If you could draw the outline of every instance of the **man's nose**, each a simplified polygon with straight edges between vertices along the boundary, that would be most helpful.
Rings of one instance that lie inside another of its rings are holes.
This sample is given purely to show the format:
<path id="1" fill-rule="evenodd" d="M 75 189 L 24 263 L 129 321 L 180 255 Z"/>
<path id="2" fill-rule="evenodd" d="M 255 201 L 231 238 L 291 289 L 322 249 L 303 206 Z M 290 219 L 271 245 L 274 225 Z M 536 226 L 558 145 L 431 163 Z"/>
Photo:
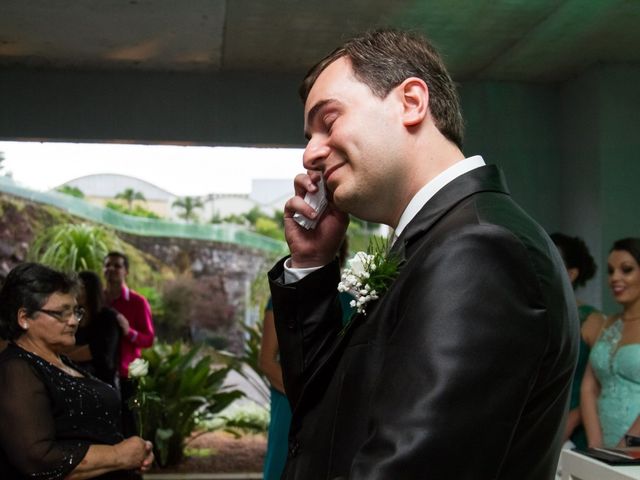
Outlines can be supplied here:
<path id="1" fill-rule="evenodd" d="M 312 137 L 309 141 L 303 153 L 303 166 L 308 170 L 317 170 L 322 171 L 324 162 L 330 153 L 330 149 L 325 140 L 318 137 Z"/>

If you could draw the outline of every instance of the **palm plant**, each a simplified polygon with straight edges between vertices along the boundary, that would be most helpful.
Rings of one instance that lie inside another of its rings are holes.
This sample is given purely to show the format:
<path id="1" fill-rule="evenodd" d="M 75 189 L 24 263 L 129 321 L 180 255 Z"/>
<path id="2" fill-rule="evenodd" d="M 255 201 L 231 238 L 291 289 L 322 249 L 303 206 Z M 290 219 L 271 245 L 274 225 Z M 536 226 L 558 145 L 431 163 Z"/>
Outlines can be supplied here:
<path id="1" fill-rule="evenodd" d="M 125 200 L 127 203 L 129 210 L 132 210 L 134 201 L 137 200 L 146 201 L 146 199 L 142 193 L 131 188 L 127 188 L 116 195 L 115 198 Z"/>
<path id="2" fill-rule="evenodd" d="M 182 210 L 178 215 L 178 217 L 183 219 L 188 222 L 192 220 L 197 221 L 198 217 L 194 210 L 204 208 L 204 204 L 199 197 L 193 197 L 188 196 L 175 200 L 172 204 L 172 208 L 178 208 Z"/>
<path id="3" fill-rule="evenodd" d="M 30 260 L 40 262 L 53 268 L 67 272 L 75 272 L 83 270 L 90 270 L 97 273 L 101 272 L 103 260 L 107 253 L 112 249 L 120 249 L 119 241 L 115 235 L 102 227 L 85 224 L 64 224 L 47 229 L 36 237 L 29 250 L 28 256 Z"/>
<path id="4" fill-rule="evenodd" d="M 223 383 L 231 368 L 227 365 L 216 368 L 212 366 L 213 360 L 211 356 L 199 354 L 201 346 L 188 347 L 178 342 L 171 345 L 158 343 L 143 352 L 143 358 L 149 362 L 149 373 L 140 381 L 138 392 L 132 406 L 136 409 L 140 423 L 142 436 L 153 441 L 156 460 L 161 467 L 178 464 L 182 459 L 187 440 L 195 430 L 198 419 L 217 414 L 245 394 L 237 390 L 228 390 L 223 387 Z"/>

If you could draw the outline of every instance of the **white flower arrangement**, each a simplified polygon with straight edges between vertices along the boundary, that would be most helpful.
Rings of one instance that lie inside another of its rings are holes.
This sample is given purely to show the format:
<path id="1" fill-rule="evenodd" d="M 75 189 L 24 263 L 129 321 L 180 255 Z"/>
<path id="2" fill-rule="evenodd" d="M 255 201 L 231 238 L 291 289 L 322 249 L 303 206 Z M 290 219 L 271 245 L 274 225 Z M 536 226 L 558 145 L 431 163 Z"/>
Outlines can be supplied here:
<path id="1" fill-rule="evenodd" d="M 356 308 L 357 312 L 366 314 L 365 306 L 368 302 L 379 299 L 378 293 L 368 282 L 371 276 L 371 272 L 375 272 L 376 268 L 375 260 L 375 256 L 359 250 L 348 262 L 349 267 L 344 269 L 341 278 L 342 281 L 337 286 L 339 292 L 349 292 L 354 298 L 350 303 L 351 308 Z"/>
<path id="2" fill-rule="evenodd" d="M 366 308 L 369 303 L 377 299 L 386 291 L 397 274 L 400 262 L 397 258 L 388 255 L 388 242 L 379 237 L 372 237 L 367 252 L 359 251 L 348 262 L 348 267 L 343 270 L 341 281 L 338 285 L 338 292 L 349 292 L 354 298 L 350 303 L 351 307 L 356 309 L 355 313 L 366 315 Z"/>

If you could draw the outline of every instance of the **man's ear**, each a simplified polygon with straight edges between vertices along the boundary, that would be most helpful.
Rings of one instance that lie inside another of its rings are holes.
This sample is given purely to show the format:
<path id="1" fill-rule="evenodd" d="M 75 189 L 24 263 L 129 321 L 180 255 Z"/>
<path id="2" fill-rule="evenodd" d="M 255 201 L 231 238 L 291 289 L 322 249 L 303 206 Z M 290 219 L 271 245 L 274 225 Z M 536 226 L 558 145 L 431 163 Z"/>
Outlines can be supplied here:
<path id="1" fill-rule="evenodd" d="M 429 91 L 427 85 L 423 80 L 416 77 L 410 77 L 403 81 L 398 87 L 398 92 L 401 96 L 403 108 L 403 124 L 408 127 L 420 124 L 426 117 L 428 113 L 429 95 Z"/>

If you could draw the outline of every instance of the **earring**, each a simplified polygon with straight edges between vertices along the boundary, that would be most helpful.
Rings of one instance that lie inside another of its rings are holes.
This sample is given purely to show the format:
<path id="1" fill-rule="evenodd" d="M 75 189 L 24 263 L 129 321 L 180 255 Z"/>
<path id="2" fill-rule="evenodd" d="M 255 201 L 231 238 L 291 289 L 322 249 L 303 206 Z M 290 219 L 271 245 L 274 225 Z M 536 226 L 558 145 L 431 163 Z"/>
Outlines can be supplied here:
<path id="1" fill-rule="evenodd" d="M 28 328 L 29 328 L 27 323 L 26 322 L 24 323 L 20 323 L 20 327 L 24 330 L 28 330 Z"/>

